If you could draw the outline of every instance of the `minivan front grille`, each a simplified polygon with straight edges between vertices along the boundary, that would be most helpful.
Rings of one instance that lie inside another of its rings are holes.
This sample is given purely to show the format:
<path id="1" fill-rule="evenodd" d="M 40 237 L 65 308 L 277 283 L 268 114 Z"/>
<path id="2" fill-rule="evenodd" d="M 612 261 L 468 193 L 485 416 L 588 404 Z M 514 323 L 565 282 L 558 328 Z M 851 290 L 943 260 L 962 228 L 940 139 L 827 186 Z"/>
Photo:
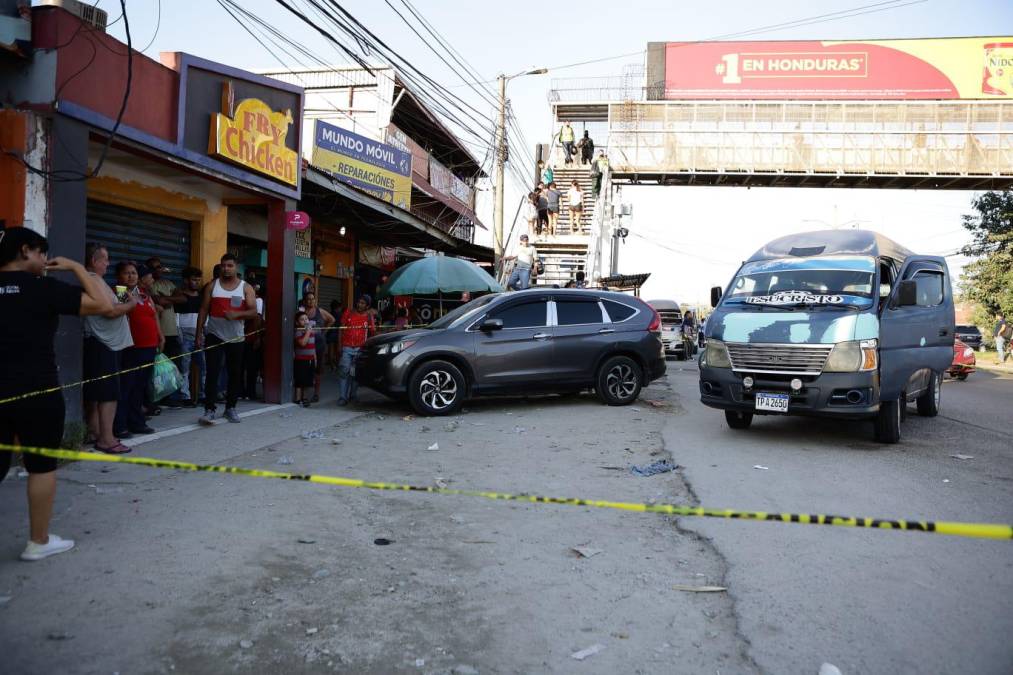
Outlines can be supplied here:
<path id="1" fill-rule="evenodd" d="M 807 375 L 820 375 L 834 345 L 811 345 L 747 343 L 726 343 L 726 345 L 733 370 L 746 372 Z"/>
<path id="2" fill-rule="evenodd" d="M 675 325 L 677 326 L 682 324 L 682 317 L 681 312 L 674 310 L 657 310 L 663 325 Z"/>

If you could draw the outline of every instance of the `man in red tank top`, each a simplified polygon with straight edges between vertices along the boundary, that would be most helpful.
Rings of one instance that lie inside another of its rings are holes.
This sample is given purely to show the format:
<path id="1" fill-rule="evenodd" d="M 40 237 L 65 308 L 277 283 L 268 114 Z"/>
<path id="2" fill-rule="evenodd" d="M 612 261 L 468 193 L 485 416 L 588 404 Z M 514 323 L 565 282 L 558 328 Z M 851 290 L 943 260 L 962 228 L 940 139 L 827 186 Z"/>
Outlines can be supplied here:
<path id="1" fill-rule="evenodd" d="M 237 276 L 236 257 L 228 252 L 221 259 L 220 276 L 205 287 L 201 308 L 198 317 L 195 342 L 198 348 L 206 345 L 205 414 L 198 421 L 207 427 L 215 423 L 219 373 L 223 359 L 226 365 L 228 376 L 225 417 L 229 422 L 237 423 L 241 421 L 235 409 L 242 387 L 243 356 L 245 351 L 244 322 L 257 316 L 255 292 L 252 287 Z"/>

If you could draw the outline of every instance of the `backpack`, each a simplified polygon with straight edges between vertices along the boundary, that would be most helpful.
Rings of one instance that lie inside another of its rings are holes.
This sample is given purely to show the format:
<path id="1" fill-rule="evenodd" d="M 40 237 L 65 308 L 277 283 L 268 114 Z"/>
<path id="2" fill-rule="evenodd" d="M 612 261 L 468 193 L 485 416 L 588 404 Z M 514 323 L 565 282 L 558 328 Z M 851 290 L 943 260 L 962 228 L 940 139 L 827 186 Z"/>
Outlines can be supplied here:
<path id="1" fill-rule="evenodd" d="M 1006 322 L 1002 328 L 999 333 L 1002 338 L 1006 340 L 1010 340 L 1013 336 L 1013 324 Z"/>

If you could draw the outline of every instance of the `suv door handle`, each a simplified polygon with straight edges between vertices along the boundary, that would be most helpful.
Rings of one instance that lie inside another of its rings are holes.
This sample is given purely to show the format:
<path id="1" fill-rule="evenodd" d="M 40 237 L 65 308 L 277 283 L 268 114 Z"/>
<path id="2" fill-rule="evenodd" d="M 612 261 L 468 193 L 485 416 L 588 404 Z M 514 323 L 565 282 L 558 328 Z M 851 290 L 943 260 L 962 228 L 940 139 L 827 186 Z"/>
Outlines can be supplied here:
<path id="1" fill-rule="evenodd" d="M 943 329 L 939 329 L 938 336 L 943 337 L 947 336 L 949 332 L 947 328 L 941 328 Z"/>
<path id="2" fill-rule="evenodd" d="M 533 339 L 538 340 L 543 340 L 548 339 L 552 337 L 551 334 L 547 333 L 537 333 L 533 335 Z"/>
<path id="3" fill-rule="evenodd" d="M 615 330 L 610 328 L 603 328 L 598 331 L 599 334 L 610 334 L 615 332 Z"/>

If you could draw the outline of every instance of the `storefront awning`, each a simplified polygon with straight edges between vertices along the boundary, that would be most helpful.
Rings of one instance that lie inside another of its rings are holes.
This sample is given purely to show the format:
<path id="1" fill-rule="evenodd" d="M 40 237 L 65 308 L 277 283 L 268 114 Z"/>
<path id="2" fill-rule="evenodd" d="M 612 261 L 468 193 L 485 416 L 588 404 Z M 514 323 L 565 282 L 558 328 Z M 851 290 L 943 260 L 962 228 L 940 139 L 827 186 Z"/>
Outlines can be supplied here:
<path id="1" fill-rule="evenodd" d="M 441 251 L 481 261 L 492 261 L 493 249 L 460 239 L 429 223 L 389 203 L 334 179 L 326 173 L 310 165 L 305 170 L 302 199 L 303 207 L 312 216 L 315 211 L 341 216 L 365 238 L 374 243 L 391 246 L 418 247 Z"/>

